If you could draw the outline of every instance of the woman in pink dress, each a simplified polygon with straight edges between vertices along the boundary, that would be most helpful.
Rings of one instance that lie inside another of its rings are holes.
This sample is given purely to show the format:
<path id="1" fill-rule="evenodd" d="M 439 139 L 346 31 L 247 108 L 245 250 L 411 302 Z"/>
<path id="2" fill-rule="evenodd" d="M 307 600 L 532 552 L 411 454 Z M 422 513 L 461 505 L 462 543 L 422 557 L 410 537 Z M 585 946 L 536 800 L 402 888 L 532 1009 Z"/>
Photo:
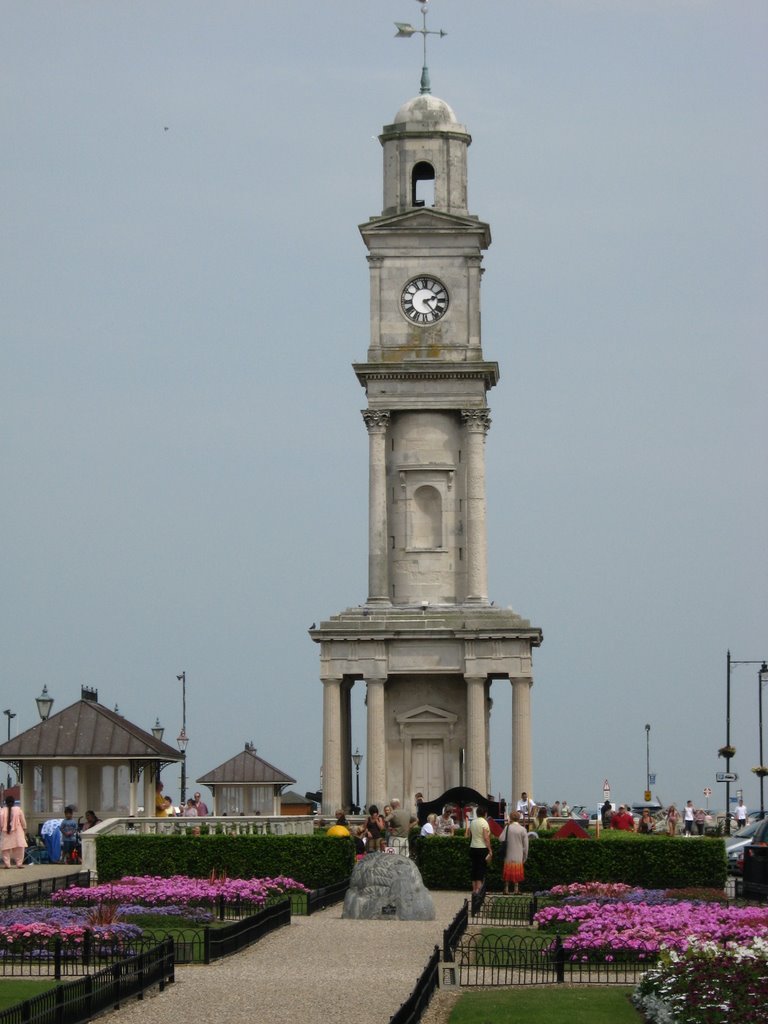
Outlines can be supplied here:
<path id="1" fill-rule="evenodd" d="M 0 811 L 0 851 L 2 855 L 2 867 L 11 868 L 11 858 L 17 867 L 22 868 L 27 845 L 26 830 L 27 826 L 24 814 L 20 806 L 15 806 L 15 799 L 11 796 L 6 796 L 5 805 Z"/>

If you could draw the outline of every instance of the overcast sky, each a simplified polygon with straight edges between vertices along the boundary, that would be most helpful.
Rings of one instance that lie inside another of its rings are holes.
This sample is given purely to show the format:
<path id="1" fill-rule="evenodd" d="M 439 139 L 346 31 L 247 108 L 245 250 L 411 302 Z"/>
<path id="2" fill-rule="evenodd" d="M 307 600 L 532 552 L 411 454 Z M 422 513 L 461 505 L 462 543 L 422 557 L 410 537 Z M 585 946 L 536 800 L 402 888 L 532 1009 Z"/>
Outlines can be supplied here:
<path id="1" fill-rule="evenodd" d="M 322 706 L 318 648 L 306 636 L 311 623 L 366 600 L 368 437 L 360 413 L 366 402 L 350 365 L 367 357 L 368 269 L 357 226 L 382 209 L 380 130 L 420 85 L 421 38 L 395 39 L 393 21 L 421 22 L 415 0 L 90 0 L 3 0 L 0 60 L 1 509 L 0 702 L 17 713 L 12 734 L 36 724 L 35 697 L 46 683 L 59 711 L 92 685 L 103 703 L 148 729 L 158 715 L 172 741 L 181 727 L 180 671 L 186 670 L 190 779 L 218 766 L 252 740 L 261 756 L 296 778 L 299 793 L 320 786 Z M 640 800 L 646 781 L 646 723 L 650 724 L 650 764 L 661 800 L 725 803 L 717 749 L 725 743 L 726 650 L 738 661 L 768 658 L 767 471 L 768 173 L 768 7 L 756 0 L 433 0 L 429 60 L 433 90 L 471 131 L 469 208 L 493 229 L 482 293 L 484 355 L 500 363 L 501 381 L 488 397 L 493 423 L 487 439 L 490 596 L 543 628 L 544 644 L 535 656 L 533 702 L 534 797 L 597 804 L 607 777 L 618 800 Z M 732 739 L 748 805 L 758 803 L 758 665 L 733 669 Z M 491 788 L 509 798 L 511 768 L 509 687 L 495 682 Z M 352 743 L 366 754 L 362 686 L 357 685 Z M 178 795 L 178 774 L 167 774 L 165 791 Z"/>

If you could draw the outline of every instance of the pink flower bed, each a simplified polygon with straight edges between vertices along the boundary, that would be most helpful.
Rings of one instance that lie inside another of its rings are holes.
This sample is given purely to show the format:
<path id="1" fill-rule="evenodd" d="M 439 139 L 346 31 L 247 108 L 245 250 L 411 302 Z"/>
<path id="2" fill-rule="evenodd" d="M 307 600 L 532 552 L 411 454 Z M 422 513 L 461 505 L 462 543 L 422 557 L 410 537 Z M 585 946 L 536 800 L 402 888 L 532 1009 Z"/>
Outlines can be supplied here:
<path id="1" fill-rule="evenodd" d="M 305 886 L 287 877 L 252 879 L 199 879 L 178 875 L 165 878 L 157 876 L 127 876 L 117 882 L 100 885 L 87 889 L 74 887 L 56 891 L 50 897 L 52 902 L 69 905 L 85 905 L 116 901 L 123 905 L 134 903 L 149 907 L 169 904 L 184 905 L 212 905 L 220 898 L 231 903 L 241 901 L 264 905 L 269 898 L 292 892 L 309 892 Z"/>
<path id="2" fill-rule="evenodd" d="M 539 926 L 551 929 L 559 924 L 576 925 L 576 931 L 563 939 L 563 946 L 568 949 L 657 952 L 662 946 L 684 952 L 694 938 L 699 941 L 710 940 L 721 944 L 725 942 L 746 942 L 756 937 L 768 938 L 768 908 L 754 907 L 729 907 L 717 904 L 686 901 L 656 905 L 617 901 L 605 903 L 592 902 L 576 905 L 543 908 L 536 913 L 534 920 Z"/>

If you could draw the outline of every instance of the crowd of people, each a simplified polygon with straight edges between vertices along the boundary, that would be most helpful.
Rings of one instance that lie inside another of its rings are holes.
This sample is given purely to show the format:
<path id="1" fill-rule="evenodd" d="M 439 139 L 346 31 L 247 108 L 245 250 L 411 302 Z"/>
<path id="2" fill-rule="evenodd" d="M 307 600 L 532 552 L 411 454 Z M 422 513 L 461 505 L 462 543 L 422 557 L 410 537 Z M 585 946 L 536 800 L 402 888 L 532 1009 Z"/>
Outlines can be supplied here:
<path id="1" fill-rule="evenodd" d="M 160 779 L 156 782 L 155 803 L 155 816 L 160 817 L 201 817 L 209 815 L 209 810 L 202 798 L 200 792 L 195 792 L 193 796 L 186 800 L 182 806 L 175 806 L 172 797 L 163 794 L 164 785 Z"/>

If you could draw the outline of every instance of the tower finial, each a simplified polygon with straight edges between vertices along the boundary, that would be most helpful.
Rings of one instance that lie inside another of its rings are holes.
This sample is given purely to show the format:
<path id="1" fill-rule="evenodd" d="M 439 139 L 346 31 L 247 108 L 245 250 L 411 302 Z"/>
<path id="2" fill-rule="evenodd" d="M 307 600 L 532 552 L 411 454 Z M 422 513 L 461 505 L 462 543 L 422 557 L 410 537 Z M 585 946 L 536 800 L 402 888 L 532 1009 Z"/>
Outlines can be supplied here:
<path id="1" fill-rule="evenodd" d="M 428 30 L 426 26 L 426 20 L 429 7 L 429 0 L 417 0 L 420 4 L 423 24 L 420 29 L 413 26 L 408 23 L 395 23 L 397 30 L 396 37 L 409 38 L 415 34 L 422 34 L 423 40 L 423 63 L 420 87 L 420 94 L 431 93 L 431 87 L 427 62 L 427 35 L 432 34 L 439 35 L 441 38 L 447 34 L 444 30 Z"/>

